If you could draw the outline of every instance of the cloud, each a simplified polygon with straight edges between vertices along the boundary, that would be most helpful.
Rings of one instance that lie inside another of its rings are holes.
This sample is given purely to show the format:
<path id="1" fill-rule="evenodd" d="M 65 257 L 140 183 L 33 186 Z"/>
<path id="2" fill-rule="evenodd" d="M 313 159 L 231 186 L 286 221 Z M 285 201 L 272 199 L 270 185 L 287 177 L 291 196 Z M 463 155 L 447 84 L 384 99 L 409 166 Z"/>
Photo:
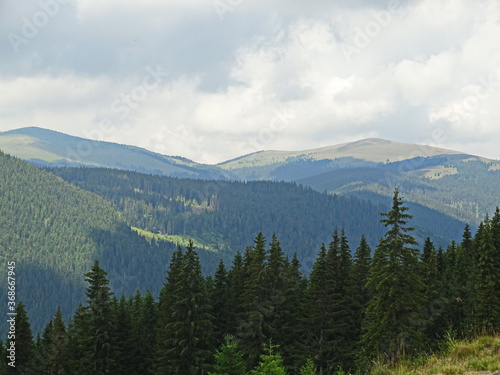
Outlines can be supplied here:
<path id="1" fill-rule="evenodd" d="M 217 162 L 261 149 L 305 149 L 369 137 L 379 137 L 411 142 L 458 146 L 465 151 L 500 157 L 489 140 L 500 137 L 498 101 L 500 89 L 498 85 L 500 52 L 496 42 L 500 36 L 498 1 L 426 0 L 398 2 L 372 1 L 303 2 L 278 0 L 271 3 L 262 1 L 223 1 L 231 6 L 221 19 L 214 2 L 149 0 L 124 6 L 118 1 L 83 0 L 60 5 L 60 10 L 17 54 L 10 48 L 8 38 L 3 39 L 0 67 L 0 89 L 10 94 L 0 97 L 0 130 L 32 125 L 45 127 L 73 134 L 145 147 L 161 153 L 182 155 L 203 162 Z M 40 10 L 39 2 L 0 2 L 0 21 L 4 37 L 10 32 L 22 33 L 23 18 L 30 19 Z M 155 84 L 148 76 L 151 69 L 161 69 L 161 79 Z"/>

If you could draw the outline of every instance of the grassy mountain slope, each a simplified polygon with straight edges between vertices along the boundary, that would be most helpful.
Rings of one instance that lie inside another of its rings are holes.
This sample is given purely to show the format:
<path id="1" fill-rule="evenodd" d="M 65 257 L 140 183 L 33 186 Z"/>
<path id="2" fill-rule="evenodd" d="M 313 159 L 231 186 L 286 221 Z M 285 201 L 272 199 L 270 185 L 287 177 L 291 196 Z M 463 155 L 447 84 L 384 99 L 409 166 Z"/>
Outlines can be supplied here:
<path id="1" fill-rule="evenodd" d="M 373 375 L 404 375 L 408 374 L 425 375 L 441 374 L 450 375 L 498 375 L 500 372 L 500 337 L 484 336 L 470 342 L 466 341 L 459 342 L 452 340 L 448 343 L 448 347 L 442 354 L 429 357 L 419 361 L 407 362 L 400 363 L 396 367 L 376 366 L 371 373 Z"/>
<path id="2" fill-rule="evenodd" d="M 217 167 L 196 163 L 186 158 L 162 155 L 137 147 L 107 142 L 88 140 L 45 129 L 33 127 L 28 127 L 0 133 L 0 150 L 38 165 L 81 165 L 99 167 L 105 167 L 131 170 L 162 175 L 196 178 L 226 178 L 228 174 Z"/>
<path id="3" fill-rule="evenodd" d="M 24 302 L 30 314 L 33 327 L 37 330 L 50 319 L 59 304 L 65 308 L 64 315 L 69 316 L 78 303 L 84 300 L 84 276 L 94 259 L 100 259 L 102 264 L 108 271 L 112 286 L 119 293 L 132 293 L 137 289 L 159 291 L 157 280 L 163 280 L 171 253 L 174 248 L 172 244 L 151 245 L 128 227 L 109 203 L 100 197 L 71 185 L 50 173 L 42 171 L 18 159 L 0 153 L 0 263 L 3 270 L 7 271 L 7 262 L 14 261 L 16 265 L 16 286 L 17 300 Z M 0 284 L 0 300 L 6 301 L 6 282 Z"/>
<path id="4" fill-rule="evenodd" d="M 375 138 L 369 138 L 362 140 L 314 149 L 301 151 L 262 151 L 224 162 L 219 164 L 221 168 L 232 170 L 251 167 L 257 167 L 266 166 L 272 164 L 276 165 L 294 160 L 306 160 L 310 161 L 331 160 L 346 158 L 361 160 L 368 162 L 381 163 L 399 161 L 416 157 L 430 157 L 439 155 L 454 154 L 461 154 L 461 152 L 423 145 L 410 144 Z"/>

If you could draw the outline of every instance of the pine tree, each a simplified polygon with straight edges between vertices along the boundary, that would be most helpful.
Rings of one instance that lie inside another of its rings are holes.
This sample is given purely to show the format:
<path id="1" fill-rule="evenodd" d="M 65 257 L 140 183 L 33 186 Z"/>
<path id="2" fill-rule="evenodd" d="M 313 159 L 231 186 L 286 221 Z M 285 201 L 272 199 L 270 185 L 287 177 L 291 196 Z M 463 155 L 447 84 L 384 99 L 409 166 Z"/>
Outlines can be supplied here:
<path id="1" fill-rule="evenodd" d="M 171 258 L 165 284 L 160 292 L 159 303 L 159 311 L 157 332 L 156 337 L 155 360 L 155 374 L 160 375 L 167 373 L 176 373 L 177 370 L 169 359 L 167 353 L 172 345 L 170 341 L 171 335 L 170 326 L 176 321 L 173 317 L 174 305 L 178 298 L 178 290 L 182 281 L 180 275 L 183 262 L 183 255 L 182 250 L 179 245 Z"/>
<path id="2" fill-rule="evenodd" d="M 282 349 L 283 361 L 289 372 L 295 373 L 305 358 L 303 348 L 306 343 L 306 339 L 307 329 L 305 325 L 304 317 L 306 309 L 305 302 L 305 291 L 307 287 L 307 281 L 301 271 L 301 265 L 295 253 L 292 259 L 284 271 L 284 277 L 285 283 L 283 291 L 283 302 L 280 306 L 279 313 L 277 319 L 277 326 L 281 327 L 278 337 L 283 346 Z"/>
<path id="3" fill-rule="evenodd" d="M 500 251 L 495 246 L 492 221 L 485 219 L 477 233 L 476 240 L 477 251 L 479 256 L 477 268 L 477 300 L 475 321 L 478 333 L 486 333 L 491 334 L 500 329 L 500 296 L 499 289 L 500 280 L 499 276 L 500 264 Z"/>
<path id="4" fill-rule="evenodd" d="M 198 256 L 194 249 L 193 243 L 190 239 L 185 253 L 182 257 L 182 262 L 178 276 L 179 282 L 174 286 L 171 310 L 171 319 L 164 328 L 169 334 L 158 353 L 160 364 L 167 368 L 167 372 L 159 366 L 157 374 L 166 372 L 175 374 L 200 375 L 206 372 L 211 354 L 209 348 L 213 328 L 209 311 L 208 298 Z"/>
<path id="5" fill-rule="evenodd" d="M 314 366 L 314 362 L 312 359 L 308 359 L 304 365 L 300 368 L 300 375 L 316 375 L 316 372 Z"/>
<path id="6" fill-rule="evenodd" d="M 419 313 L 422 306 L 423 297 L 422 293 L 423 287 L 421 278 L 418 272 L 418 250 L 412 246 L 418 245 L 414 238 L 408 233 L 414 229 L 405 225 L 412 216 L 406 213 L 408 209 L 399 196 L 399 192 L 396 188 L 392 202 L 392 209 L 387 213 L 381 214 L 387 218 L 381 221 L 388 230 L 375 250 L 371 272 L 367 285 L 371 293 L 371 298 L 367 308 L 363 338 L 364 348 L 369 356 L 377 356 L 394 362 L 406 354 L 413 354 L 421 346 L 423 341 L 421 317 Z"/>
<path id="7" fill-rule="evenodd" d="M 243 352 L 239 349 L 238 344 L 234 337 L 230 335 L 226 335 L 225 342 L 217 352 L 215 355 L 214 371 L 207 374 L 210 375 L 245 375 L 249 372 L 246 371 L 246 364 L 243 358 Z"/>
<path id="8" fill-rule="evenodd" d="M 210 296 L 211 308 L 212 306 L 211 313 L 214 318 L 214 334 L 213 341 L 218 348 L 223 343 L 224 337 L 229 331 L 228 317 L 229 313 L 228 309 L 229 305 L 228 288 L 228 275 L 224 263 L 221 258 L 214 276 L 213 289 Z"/>
<path id="9" fill-rule="evenodd" d="M 19 374 L 29 374 L 33 366 L 32 360 L 34 352 L 34 346 L 32 333 L 28 315 L 25 309 L 25 305 L 20 301 L 16 307 L 15 324 L 16 331 L 15 332 L 15 362 L 18 375 Z"/>
<path id="10" fill-rule="evenodd" d="M 446 323 L 443 319 L 444 310 L 443 301 L 441 297 L 442 288 L 438 266 L 436 250 L 430 238 L 428 236 L 424 243 L 422 254 L 421 253 L 420 273 L 423 283 L 423 292 L 425 304 L 424 307 L 424 318 L 426 322 L 424 333 L 427 337 L 428 346 L 435 346 L 438 339 L 443 336 L 447 327 Z"/>
<path id="11" fill-rule="evenodd" d="M 281 247 L 280 242 L 275 234 L 273 234 L 269 250 L 267 256 L 267 262 L 265 265 L 265 278 L 264 282 L 267 293 L 266 297 L 268 312 L 264 322 L 264 336 L 275 340 L 281 344 L 284 344 L 282 335 L 283 327 L 287 318 L 287 311 L 283 308 L 286 302 L 288 285 L 287 272 L 289 263 Z"/>
<path id="12" fill-rule="evenodd" d="M 90 339 L 89 353 L 90 363 L 89 372 L 94 375 L 102 375 L 113 374 L 116 366 L 115 360 L 116 356 L 116 337 L 115 339 L 116 326 L 112 308 L 112 293 L 109 287 L 109 281 L 106 277 L 107 273 L 99 266 L 99 262 L 96 260 L 90 271 L 86 275 L 85 281 L 89 284 L 86 291 L 87 298 L 89 319 L 88 324 Z"/>
<path id="13" fill-rule="evenodd" d="M 69 374 L 68 359 L 68 338 L 60 306 L 59 305 L 52 321 L 53 323 L 50 332 L 50 341 L 47 353 L 47 363 L 46 374 L 51 375 L 62 375 Z"/>
<path id="14" fill-rule="evenodd" d="M 283 364 L 282 358 L 280 354 L 275 353 L 275 350 L 280 347 L 271 343 L 271 341 L 267 344 L 263 344 L 263 353 L 260 357 L 260 361 L 255 369 L 250 372 L 251 375 L 286 375 L 286 370 Z"/>
<path id="15" fill-rule="evenodd" d="M 227 320 L 227 332 L 232 335 L 237 335 L 239 323 L 243 316 L 244 311 L 243 306 L 242 292 L 244 288 L 245 276 L 245 271 L 243 263 L 243 257 L 238 251 L 234 257 L 232 268 L 228 272 L 228 287 L 227 285 L 228 293 Z"/>
<path id="16" fill-rule="evenodd" d="M 89 334 L 90 326 L 90 315 L 88 310 L 84 306 L 80 304 L 77 309 L 69 325 L 68 330 L 69 341 L 68 342 L 68 356 L 69 366 L 73 375 L 85 375 L 89 374 L 88 369 L 91 365 L 91 344 L 92 338 Z"/>
<path id="17" fill-rule="evenodd" d="M 241 340 L 242 349 L 247 353 L 248 363 L 249 367 L 253 367 L 257 362 L 262 349 L 262 345 L 266 342 L 266 338 L 264 328 L 265 321 L 272 313 L 272 302 L 267 298 L 268 294 L 265 283 L 266 277 L 266 267 L 265 263 L 266 259 L 266 241 L 262 233 L 258 233 L 254 241 L 254 247 L 246 250 L 244 261 L 244 287 L 242 293 L 242 310 L 241 319 L 239 322 L 237 338 Z"/>
<path id="18" fill-rule="evenodd" d="M 360 342 L 362 331 L 362 324 L 365 317 L 365 313 L 370 297 L 369 291 L 366 285 L 370 274 L 371 260 L 371 250 L 365 237 L 363 235 L 356 250 L 353 263 L 353 269 L 351 277 L 351 283 L 350 294 L 352 295 L 353 303 L 352 315 L 353 319 L 352 339 L 355 344 L 355 349 L 356 355 L 359 351 Z"/>
<path id="19" fill-rule="evenodd" d="M 327 255 L 327 250 L 324 243 L 321 246 L 320 251 L 313 265 L 307 290 L 306 301 L 308 308 L 306 312 L 307 316 L 304 323 L 305 329 L 307 333 L 306 342 L 303 348 L 306 356 L 310 357 L 314 357 L 316 366 L 321 371 L 327 367 L 327 362 L 331 357 L 328 351 L 327 338 L 327 331 L 329 326 L 328 315 L 328 306 L 330 299 L 326 286 L 328 274 Z"/>
<path id="20" fill-rule="evenodd" d="M 138 368 L 137 373 L 141 375 L 149 375 L 154 373 L 154 353 L 156 346 L 156 331 L 158 324 L 158 305 L 155 301 L 153 296 L 149 290 L 148 290 L 143 298 L 139 307 L 139 311 L 137 315 L 134 315 L 136 324 L 134 337 L 136 338 L 136 344 L 138 347 L 138 359 L 136 364 Z"/>
<path id="21" fill-rule="evenodd" d="M 128 304 L 124 295 L 122 295 L 119 301 L 114 302 L 113 308 L 116 322 L 116 330 L 113 334 L 113 337 L 116 337 L 116 346 L 114 354 L 115 355 L 114 359 L 115 365 L 113 373 L 117 375 L 123 374 L 132 375 L 134 374 L 133 369 L 135 365 L 134 349 L 139 343 L 135 341 L 132 334 L 133 328 L 132 315 L 131 317 Z"/>

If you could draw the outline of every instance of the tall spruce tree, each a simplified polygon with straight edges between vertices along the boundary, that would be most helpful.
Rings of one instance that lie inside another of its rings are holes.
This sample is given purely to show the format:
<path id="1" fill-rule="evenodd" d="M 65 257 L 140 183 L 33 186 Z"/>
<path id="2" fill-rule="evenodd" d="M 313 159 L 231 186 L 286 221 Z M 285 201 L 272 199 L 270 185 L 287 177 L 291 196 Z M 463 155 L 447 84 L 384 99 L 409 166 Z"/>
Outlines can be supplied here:
<path id="1" fill-rule="evenodd" d="M 362 324 L 364 320 L 366 308 L 370 298 L 370 294 L 366 285 L 370 274 L 371 260 L 371 249 L 365 237 L 363 235 L 355 252 L 353 264 L 353 269 L 351 277 L 351 290 L 350 290 L 353 300 L 353 306 L 352 311 L 353 323 L 352 338 L 355 343 L 356 348 L 355 350 L 357 354 L 360 349 L 360 342 L 362 331 Z"/>
<path id="2" fill-rule="evenodd" d="M 16 359 L 15 363 L 16 365 L 15 369 L 17 374 L 30 374 L 33 370 L 33 362 L 32 360 L 34 352 L 34 345 L 30 322 L 24 304 L 20 301 L 16 307 L 15 324 L 15 355 Z M 10 366 L 8 369 L 13 370 Z"/>
<path id="3" fill-rule="evenodd" d="M 173 314 L 174 303 L 178 300 L 178 290 L 182 281 L 180 276 L 183 262 L 183 255 L 181 247 L 179 245 L 171 258 L 165 284 L 160 292 L 159 301 L 159 311 L 157 332 L 156 337 L 155 360 L 155 374 L 160 375 L 167 373 L 175 374 L 178 370 L 170 360 L 169 351 L 175 343 L 171 343 L 171 326 L 175 321 Z"/>
<path id="4" fill-rule="evenodd" d="M 381 214 L 387 218 L 380 220 L 388 230 L 375 250 L 371 272 L 367 285 L 371 293 L 371 298 L 368 305 L 365 319 L 363 341 L 365 354 L 394 362 L 406 354 L 413 354 L 423 343 L 423 338 L 420 312 L 423 301 L 423 287 L 418 265 L 418 250 L 414 247 L 418 244 L 409 233 L 414 228 L 407 226 L 407 222 L 412 216 L 406 213 L 407 209 L 396 188 L 392 201 L 392 207 L 390 212 Z"/>
<path id="5" fill-rule="evenodd" d="M 135 359 L 134 354 L 135 348 L 139 343 L 134 340 L 133 334 L 133 324 L 132 319 L 137 317 L 132 317 L 130 313 L 129 306 L 124 295 L 122 295 L 119 302 L 115 300 L 113 308 L 116 322 L 114 337 L 116 337 L 116 349 L 114 353 L 115 368 L 113 374 L 120 375 L 133 375 L 134 373 Z"/>
<path id="6" fill-rule="evenodd" d="M 283 292 L 283 301 L 280 307 L 277 319 L 277 326 L 281 327 L 278 337 L 282 345 L 282 353 L 284 363 L 290 373 L 296 373 L 300 366 L 303 364 L 305 357 L 303 348 L 306 343 L 306 331 L 304 317 L 306 309 L 305 302 L 306 279 L 301 271 L 301 265 L 295 253 L 284 271 L 284 278 L 285 282 Z"/>
<path id="7" fill-rule="evenodd" d="M 427 338 L 427 345 L 431 347 L 435 347 L 438 341 L 437 340 L 443 336 L 447 327 L 444 315 L 445 311 L 444 300 L 441 296 L 442 290 L 441 278 L 439 273 L 437 256 L 435 248 L 430 238 L 426 237 L 421 255 L 420 272 L 423 283 L 424 306 L 423 309 L 425 324 L 425 328 L 424 333 Z"/>
<path id="8" fill-rule="evenodd" d="M 134 335 L 138 349 L 137 373 L 143 375 L 152 375 L 154 372 L 154 356 L 156 345 L 156 332 L 158 324 L 158 305 L 154 299 L 152 293 L 148 290 L 142 299 L 139 310 L 137 315 L 134 315 L 136 324 L 134 328 L 136 333 Z"/>
<path id="9" fill-rule="evenodd" d="M 244 273 L 245 271 L 244 287 L 242 293 L 242 310 L 241 319 L 239 322 L 237 339 L 240 339 L 242 349 L 247 353 L 248 366 L 253 367 L 258 362 L 262 347 L 266 340 L 264 325 L 267 317 L 272 313 L 272 302 L 267 298 L 269 292 L 266 288 L 266 267 L 265 263 L 267 253 L 266 248 L 266 240 L 262 233 L 258 233 L 252 248 L 247 248 L 244 258 Z"/>
<path id="10" fill-rule="evenodd" d="M 52 328 L 50 332 L 50 339 L 48 347 L 46 361 L 47 359 L 47 366 L 44 374 L 51 375 L 62 375 L 69 374 L 68 351 L 68 337 L 63 319 L 63 317 L 60 306 L 59 306 L 52 321 Z"/>
<path id="11" fill-rule="evenodd" d="M 116 322 L 112 305 L 112 298 L 113 294 L 110 289 L 106 271 L 99 266 L 99 261 L 96 260 L 91 269 L 86 275 L 85 281 L 89 284 L 86 291 L 88 307 L 88 332 L 90 339 L 90 344 L 88 348 L 90 361 L 89 374 L 98 375 L 105 375 L 114 374 L 116 364 L 115 360 L 116 356 Z"/>
<path id="12" fill-rule="evenodd" d="M 90 315 L 88 310 L 81 304 L 80 304 L 69 324 L 68 329 L 68 334 L 69 338 L 68 345 L 68 358 L 69 366 L 73 375 L 87 375 L 91 364 L 91 352 L 92 338 L 89 334 L 90 330 Z"/>
<path id="13" fill-rule="evenodd" d="M 158 353 L 161 365 L 168 370 L 166 371 L 160 367 L 157 374 L 167 373 L 193 375 L 201 375 L 207 372 L 211 356 L 210 347 L 210 340 L 213 328 L 205 282 L 202 275 L 198 256 L 194 248 L 194 243 L 190 239 L 185 253 L 182 257 L 182 262 L 178 276 L 179 282 L 174 287 L 172 298 L 171 317 L 165 328 L 168 336 Z"/>
<path id="14" fill-rule="evenodd" d="M 227 289 L 228 289 L 227 324 L 227 332 L 233 336 L 237 335 L 239 323 L 243 315 L 243 307 L 242 292 L 244 287 L 245 275 L 245 271 L 243 262 L 243 258 L 240 252 L 237 252 L 234 258 L 232 268 L 228 271 L 227 280 L 228 284 Z"/>
<path id="15" fill-rule="evenodd" d="M 475 317 L 477 333 L 486 333 L 491 334 L 500 329 L 500 279 L 498 274 L 500 267 L 500 251 L 495 246 L 493 231 L 493 222 L 486 218 L 477 233 L 476 239 L 476 243 L 478 255 L 477 274 L 477 298 L 476 313 Z"/>
<path id="16" fill-rule="evenodd" d="M 214 276 L 213 286 L 210 297 L 211 307 L 211 314 L 214 318 L 214 332 L 213 341 L 218 348 L 223 343 L 225 335 L 229 333 L 228 317 L 229 313 L 228 309 L 229 305 L 228 288 L 228 275 L 224 263 L 221 258 Z"/>
<path id="17" fill-rule="evenodd" d="M 328 305 L 330 300 L 330 296 L 326 287 L 328 274 L 329 273 L 327 259 L 327 250 L 324 243 L 321 246 L 320 251 L 313 264 L 308 285 L 306 297 L 306 303 L 308 307 L 306 311 L 307 316 L 304 323 L 306 333 L 306 343 L 303 348 L 306 356 L 314 358 L 316 368 L 322 371 L 327 368 L 330 358 L 329 346 L 327 341 L 329 325 Z"/>

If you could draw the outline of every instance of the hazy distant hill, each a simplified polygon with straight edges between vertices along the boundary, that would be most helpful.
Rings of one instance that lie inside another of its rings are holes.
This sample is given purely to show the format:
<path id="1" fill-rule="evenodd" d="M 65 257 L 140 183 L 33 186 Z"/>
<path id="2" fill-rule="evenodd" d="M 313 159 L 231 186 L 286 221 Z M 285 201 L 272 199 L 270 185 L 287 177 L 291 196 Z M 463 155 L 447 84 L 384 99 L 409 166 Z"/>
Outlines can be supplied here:
<path id="1" fill-rule="evenodd" d="M 35 127 L 28 127 L 0 133 L 0 149 L 7 153 L 40 166 L 87 166 L 115 168 L 162 175 L 196 178 L 227 178 L 229 173 L 216 167 L 197 163 L 182 157 L 161 155 L 138 147 L 85 139 L 68 135 L 62 133 Z"/>
<path id="2" fill-rule="evenodd" d="M 363 199 L 371 199 L 378 196 L 390 197 L 395 186 L 399 186 L 406 199 L 452 216 L 460 220 L 476 224 L 500 202 L 500 162 L 451 150 L 423 145 L 410 144 L 374 138 L 303 151 L 263 151 L 243 156 L 215 165 L 203 165 L 181 157 L 166 156 L 135 147 L 105 142 L 92 141 L 38 128 L 24 128 L 0 133 L 0 149 L 37 165 L 48 166 L 70 166 L 79 165 L 114 168 L 175 177 L 214 179 L 294 181 L 322 192 L 356 196 Z"/>
<path id="3" fill-rule="evenodd" d="M 409 144 L 379 139 L 366 139 L 360 141 L 316 149 L 296 152 L 274 151 L 262 151 L 219 164 L 220 167 L 232 172 L 242 179 L 256 179 L 294 181 L 312 187 L 317 190 L 369 199 L 377 195 L 390 197 L 395 186 L 399 186 L 406 199 L 440 211 L 464 221 L 476 223 L 495 207 L 500 204 L 500 162 L 451 150 L 421 145 Z"/>

